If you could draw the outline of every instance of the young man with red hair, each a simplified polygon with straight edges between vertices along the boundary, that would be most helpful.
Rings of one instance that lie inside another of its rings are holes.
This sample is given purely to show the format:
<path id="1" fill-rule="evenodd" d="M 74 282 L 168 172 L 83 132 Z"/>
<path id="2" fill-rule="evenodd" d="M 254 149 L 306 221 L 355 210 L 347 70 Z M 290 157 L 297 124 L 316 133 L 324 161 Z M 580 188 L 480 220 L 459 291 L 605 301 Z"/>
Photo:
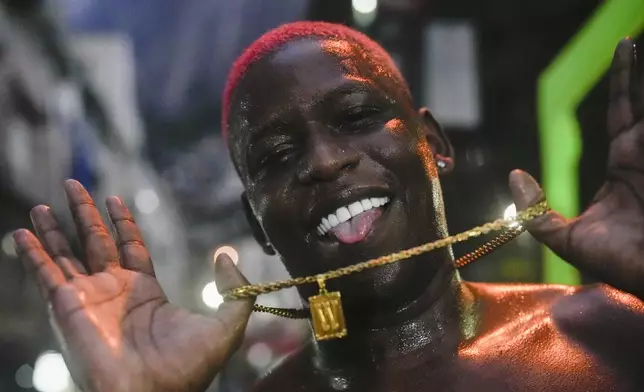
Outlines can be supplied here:
<path id="1" fill-rule="evenodd" d="M 617 47 L 612 72 L 608 131 L 611 137 L 607 179 L 592 207 L 572 221 L 551 212 L 529 223 L 528 228 L 535 237 L 574 265 L 593 274 L 606 284 L 583 287 L 470 283 L 460 279 L 449 248 L 328 282 L 328 288 L 341 291 L 349 335 L 341 340 L 312 342 L 285 360 L 256 387 L 262 391 L 627 391 L 644 390 L 644 377 L 639 364 L 644 356 L 644 260 L 644 179 L 644 127 L 642 102 L 630 99 L 629 89 L 634 81 L 634 45 L 626 39 Z M 439 180 L 454 168 L 451 145 L 427 109 L 415 110 L 407 85 L 385 51 L 362 34 L 342 26 L 301 21 L 267 33 L 247 49 L 234 66 L 224 94 L 223 133 L 245 190 L 242 199 L 256 239 L 267 253 L 277 253 L 293 277 L 314 275 L 448 236 Z M 64 186 L 86 251 L 83 263 L 72 254 L 49 208 L 41 205 L 32 211 L 36 235 L 24 229 L 15 233 L 16 246 L 26 266 L 33 269 L 51 306 L 51 314 L 74 378 L 85 391 L 201 391 L 207 386 L 239 344 L 252 308 L 252 300 L 226 301 L 211 319 L 170 305 L 154 276 L 154 269 L 132 216 L 121 200 L 110 196 L 106 205 L 119 238 L 113 241 L 89 195 L 78 182 L 69 180 Z M 525 172 L 514 171 L 509 178 L 516 204 L 521 210 L 544 198 L 538 184 Z M 220 255 L 215 265 L 218 288 L 227 290 L 247 283 L 228 257 Z M 300 285 L 299 292 L 305 303 L 315 289 Z"/>

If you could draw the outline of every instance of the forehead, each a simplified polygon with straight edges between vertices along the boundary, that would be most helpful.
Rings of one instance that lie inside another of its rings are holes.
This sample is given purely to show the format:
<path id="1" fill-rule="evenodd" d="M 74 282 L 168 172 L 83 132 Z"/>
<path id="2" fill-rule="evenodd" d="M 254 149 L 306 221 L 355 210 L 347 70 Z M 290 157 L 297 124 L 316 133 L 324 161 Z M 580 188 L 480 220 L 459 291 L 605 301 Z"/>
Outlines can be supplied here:
<path id="1" fill-rule="evenodd" d="M 238 86 L 232 105 L 232 109 L 243 109 L 244 116 L 250 116 L 249 120 L 255 120 L 257 116 L 279 110 L 278 103 L 305 104 L 312 101 L 341 84 L 350 81 L 372 84 L 374 80 L 371 63 L 356 44 L 340 39 L 309 39 L 297 40 L 284 45 L 277 51 L 261 59 L 252 65 Z"/>

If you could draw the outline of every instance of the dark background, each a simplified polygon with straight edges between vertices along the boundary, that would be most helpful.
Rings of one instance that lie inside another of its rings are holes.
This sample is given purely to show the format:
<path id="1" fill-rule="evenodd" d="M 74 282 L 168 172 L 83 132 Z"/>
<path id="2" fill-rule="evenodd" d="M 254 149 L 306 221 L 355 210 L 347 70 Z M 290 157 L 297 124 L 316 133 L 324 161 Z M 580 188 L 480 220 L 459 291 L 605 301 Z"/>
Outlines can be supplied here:
<path id="1" fill-rule="evenodd" d="M 443 180 L 450 231 L 454 233 L 498 217 L 511 202 L 506 175 L 518 167 L 540 178 L 536 83 L 540 74 L 601 3 L 591 0 L 549 0 L 534 2 L 503 0 L 380 0 L 376 19 L 368 26 L 357 26 L 350 0 L 252 0 L 240 1 L 192 0 L 1 0 L 0 9 L 0 138 L 0 192 L 0 238 L 20 227 L 29 227 L 28 209 L 39 203 L 51 204 L 69 225 L 59 186 L 64 177 L 80 178 L 98 198 L 115 192 L 137 205 L 143 229 L 161 267 L 162 282 L 176 301 L 194 310 L 208 311 L 201 299 L 201 288 L 212 279 L 211 255 L 220 244 L 233 244 L 242 256 L 240 266 L 252 282 L 284 276 L 279 261 L 265 258 L 253 244 L 238 202 L 240 188 L 219 137 L 220 95 L 230 65 L 243 48 L 267 30 L 282 23 L 302 19 L 326 20 L 359 27 L 393 53 L 420 105 L 424 102 L 422 85 L 427 75 L 422 37 L 427 26 L 437 22 L 467 24 L 474 34 L 480 122 L 467 128 L 444 124 L 457 153 L 455 174 Z M 56 349 L 47 321 L 44 305 L 9 246 L 0 251 L 0 391 L 23 391 L 16 381 L 16 372 L 22 365 L 27 379 L 40 353 Z M 281 356 L 296 348 L 307 332 L 304 324 L 254 316 L 243 348 L 213 387 L 213 391 L 244 391 L 253 379 Z M 607 141 L 605 130 L 608 89 L 605 77 L 579 105 L 578 116 L 583 132 L 583 155 L 579 172 L 582 206 L 589 202 L 603 179 Z M 462 272 L 466 279 L 490 281 L 541 281 L 541 249 L 531 237 L 525 235 Z M 62 102 L 61 87 L 71 85 L 81 105 L 71 116 L 50 108 Z M 298 304 L 292 293 L 271 297 L 274 304 Z M 105 54 L 114 42 L 125 51 L 124 60 Z M 95 74 L 108 60 L 117 69 L 113 74 Z M 471 250 L 478 243 L 474 241 L 455 247 L 457 256 Z"/>

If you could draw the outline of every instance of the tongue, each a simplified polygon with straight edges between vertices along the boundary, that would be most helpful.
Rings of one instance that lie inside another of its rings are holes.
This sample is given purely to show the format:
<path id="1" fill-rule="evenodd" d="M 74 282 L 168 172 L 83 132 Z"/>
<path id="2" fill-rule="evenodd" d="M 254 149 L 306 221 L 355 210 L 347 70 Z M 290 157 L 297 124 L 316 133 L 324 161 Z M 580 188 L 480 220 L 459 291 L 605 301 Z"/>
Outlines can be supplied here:
<path id="1" fill-rule="evenodd" d="M 371 230 L 373 223 L 382 213 L 380 208 L 373 208 L 369 210 L 359 214 L 349 220 L 338 225 L 330 230 L 338 239 L 340 242 L 348 244 L 356 243 L 362 241 L 368 235 Z"/>

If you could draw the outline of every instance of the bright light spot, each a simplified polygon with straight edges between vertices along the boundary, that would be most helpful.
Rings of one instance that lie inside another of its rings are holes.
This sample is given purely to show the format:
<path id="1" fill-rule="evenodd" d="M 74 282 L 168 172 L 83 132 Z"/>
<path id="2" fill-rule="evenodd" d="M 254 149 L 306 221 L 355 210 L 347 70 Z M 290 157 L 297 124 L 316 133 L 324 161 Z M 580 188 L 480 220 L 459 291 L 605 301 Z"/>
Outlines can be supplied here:
<path id="1" fill-rule="evenodd" d="M 239 257 L 238 253 L 233 247 L 229 246 L 220 246 L 216 251 L 213 257 L 213 261 L 216 262 L 218 256 L 223 253 L 227 254 L 231 259 L 236 266 L 240 258 Z"/>
<path id="2" fill-rule="evenodd" d="M 135 204 L 138 210 L 142 213 L 147 214 L 151 213 L 159 207 L 160 201 L 155 191 L 151 189 L 145 189 L 138 192 L 135 197 Z"/>
<path id="3" fill-rule="evenodd" d="M 215 281 L 209 283 L 203 288 L 202 295 L 202 299 L 205 304 L 209 307 L 213 309 L 217 309 L 223 302 L 223 297 L 219 294 Z"/>
<path id="4" fill-rule="evenodd" d="M 28 389 L 33 387 L 32 377 L 33 379 L 33 368 L 29 365 L 25 364 L 18 368 L 15 374 L 15 380 L 17 385 L 22 388 Z"/>
<path id="5" fill-rule="evenodd" d="M 517 215 L 516 205 L 513 203 L 506 208 L 503 215 L 504 219 L 508 220 L 510 219 L 514 219 Z M 512 227 L 517 227 L 519 226 L 519 222 L 515 222 L 510 225 Z"/>
<path id="6" fill-rule="evenodd" d="M 0 243 L 0 246 L 3 252 L 4 253 L 9 256 L 13 257 L 17 257 L 17 254 L 14 245 L 14 241 L 12 237 L 12 233 L 8 233 L 3 236 L 3 237 Z"/>
<path id="7" fill-rule="evenodd" d="M 35 389 L 41 392 L 64 392 L 70 389 L 72 384 L 70 374 L 68 370 L 61 354 L 51 351 L 42 354 L 36 361 L 33 373 L 33 385 Z"/>
<path id="8" fill-rule="evenodd" d="M 370 14 L 375 12 L 377 8 L 378 4 L 378 0 L 352 0 L 352 6 L 354 10 L 358 13 L 365 14 Z"/>
<path id="9" fill-rule="evenodd" d="M 263 370 L 270 365 L 273 359 L 273 352 L 269 346 L 263 343 L 257 343 L 251 346 L 247 354 L 247 361 L 255 368 L 259 370 Z"/>

